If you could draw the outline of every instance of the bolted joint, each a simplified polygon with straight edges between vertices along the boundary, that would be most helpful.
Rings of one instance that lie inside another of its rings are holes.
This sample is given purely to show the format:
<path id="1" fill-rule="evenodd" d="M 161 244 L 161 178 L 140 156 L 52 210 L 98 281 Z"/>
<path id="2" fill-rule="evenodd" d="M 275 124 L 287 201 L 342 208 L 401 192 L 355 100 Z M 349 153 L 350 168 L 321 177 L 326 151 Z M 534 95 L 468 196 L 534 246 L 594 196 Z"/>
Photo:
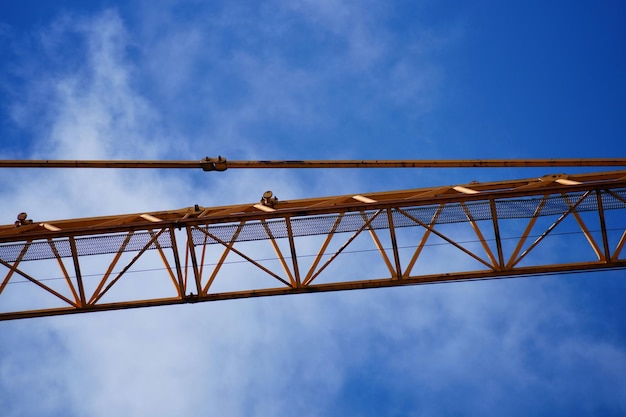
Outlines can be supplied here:
<path id="1" fill-rule="evenodd" d="M 22 212 L 17 215 L 17 221 L 14 222 L 15 227 L 19 227 L 25 225 L 32 224 L 34 220 L 26 218 L 28 217 L 28 216 L 26 212 Z"/>
<path id="2" fill-rule="evenodd" d="M 200 301 L 200 296 L 191 292 L 187 295 L 183 296 L 185 302 L 191 304 L 196 303 Z"/>
<path id="3" fill-rule="evenodd" d="M 218 156 L 218 158 L 214 158 L 206 157 L 201 160 L 202 171 L 225 171 L 227 168 L 227 159 L 221 156 Z"/>
<path id="4" fill-rule="evenodd" d="M 274 196 L 272 191 L 268 190 L 269 191 L 264 192 L 260 201 L 261 205 L 269 207 L 274 208 L 278 200 L 279 199 L 275 196 Z"/>

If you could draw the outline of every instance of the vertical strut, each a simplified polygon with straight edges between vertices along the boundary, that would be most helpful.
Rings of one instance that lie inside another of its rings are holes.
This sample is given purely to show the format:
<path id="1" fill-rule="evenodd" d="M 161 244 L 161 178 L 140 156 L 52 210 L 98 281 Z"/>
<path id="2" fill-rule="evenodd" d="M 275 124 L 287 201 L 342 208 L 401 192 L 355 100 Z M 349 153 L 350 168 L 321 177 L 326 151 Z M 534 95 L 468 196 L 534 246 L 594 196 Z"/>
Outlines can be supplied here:
<path id="1" fill-rule="evenodd" d="M 201 277 L 199 272 L 197 259 L 195 251 L 195 247 L 192 234 L 191 227 L 186 227 L 187 237 L 187 250 L 191 257 L 192 265 L 192 269 L 196 285 L 196 294 L 201 296 L 202 292 Z"/>
<path id="2" fill-rule="evenodd" d="M 602 199 L 602 195 L 601 190 L 596 190 L 596 195 L 601 232 L 603 244 L 604 252 L 604 261 L 607 262 L 611 259 L 611 255 L 608 240 L 606 223 L 605 219 L 604 210 Z"/>
<path id="3" fill-rule="evenodd" d="M 402 279 L 402 270 L 400 261 L 399 252 L 396 235 L 395 226 L 393 220 L 392 210 L 390 207 L 387 211 L 388 222 L 391 240 L 394 257 L 394 260 L 396 268 L 395 275 L 392 277 L 395 279 Z"/>
<path id="4" fill-rule="evenodd" d="M 82 307 L 86 306 L 86 301 L 84 287 L 81 274 L 78 254 L 74 237 L 70 235 L 69 240 L 70 246 L 75 269 L 75 271 L 80 298 L 80 303 L 78 304 Z"/>
<path id="5" fill-rule="evenodd" d="M 295 242 L 293 234 L 291 222 L 291 218 L 288 217 L 285 219 L 286 223 L 289 243 L 291 254 L 293 267 L 295 278 L 295 287 L 301 287 L 301 280 L 296 251 Z"/>
<path id="6" fill-rule="evenodd" d="M 172 248 L 174 259 L 176 271 L 177 281 L 177 290 L 179 298 L 184 298 L 186 290 L 186 283 L 183 276 L 178 248 L 176 241 L 176 237 L 174 231 L 174 229 L 170 227 L 169 229 L 170 233 L 170 239 L 172 243 Z"/>
<path id="7" fill-rule="evenodd" d="M 500 233 L 498 216 L 497 209 L 494 199 L 490 199 L 489 201 L 494 231 L 498 256 L 498 270 L 502 270 L 504 266 L 504 259 L 502 246 L 502 242 Z"/>

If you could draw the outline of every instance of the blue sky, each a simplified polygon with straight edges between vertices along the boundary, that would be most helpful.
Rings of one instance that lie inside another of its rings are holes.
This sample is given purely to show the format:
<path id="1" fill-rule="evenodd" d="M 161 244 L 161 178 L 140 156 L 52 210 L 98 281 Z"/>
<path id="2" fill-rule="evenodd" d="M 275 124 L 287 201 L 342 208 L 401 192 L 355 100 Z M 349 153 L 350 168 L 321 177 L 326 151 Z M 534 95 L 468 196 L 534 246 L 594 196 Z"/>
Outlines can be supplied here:
<path id="1" fill-rule="evenodd" d="M 194 159 L 220 154 L 232 160 L 261 159 L 432 159 L 622 157 L 626 154 L 626 5 L 619 0 L 527 3 L 432 1 L 276 1 L 265 2 L 135 1 L 54 2 L 32 1 L 0 5 L 0 158 L 5 159 Z M 310 416 L 625 415 L 626 334 L 623 271 L 257 299 L 0 323 L 0 406 L 3 416 L 157 415 Z M 3 171 L 0 181 L 1 212 L 8 225 L 21 210 L 35 218 L 55 219 L 180 208 L 198 203 L 206 206 L 253 202 L 269 188 L 281 198 L 290 199 L 538 176 L 554 172 L 547 169 L 322 171 L 225 172 Z"/>

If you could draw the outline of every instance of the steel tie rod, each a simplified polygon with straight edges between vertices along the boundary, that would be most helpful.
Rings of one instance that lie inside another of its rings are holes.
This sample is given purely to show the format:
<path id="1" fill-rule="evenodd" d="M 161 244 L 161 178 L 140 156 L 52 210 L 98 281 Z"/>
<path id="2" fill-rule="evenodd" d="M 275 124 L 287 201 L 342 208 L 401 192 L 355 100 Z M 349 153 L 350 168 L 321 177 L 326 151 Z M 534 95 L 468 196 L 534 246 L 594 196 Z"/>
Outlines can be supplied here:
<path id="1" fill-rule="evenodd" d="M 298 168 L 302 169 L 311 168 L 493 168 L 516 167 L 575 167 L 626 166 L 626 158 L 567 158 L 545 159 L 478 159 L 456 160 L 267 160 L 245 161 L 228 161 L 223 157 L 213 158 L 207 157 L 199 161 L 187 160 L 0 160 L 0 168 L 104 168 L 127 169 L 201 169 L 205 171 L 224 171 L 228 169 L 291 169 Z"/>

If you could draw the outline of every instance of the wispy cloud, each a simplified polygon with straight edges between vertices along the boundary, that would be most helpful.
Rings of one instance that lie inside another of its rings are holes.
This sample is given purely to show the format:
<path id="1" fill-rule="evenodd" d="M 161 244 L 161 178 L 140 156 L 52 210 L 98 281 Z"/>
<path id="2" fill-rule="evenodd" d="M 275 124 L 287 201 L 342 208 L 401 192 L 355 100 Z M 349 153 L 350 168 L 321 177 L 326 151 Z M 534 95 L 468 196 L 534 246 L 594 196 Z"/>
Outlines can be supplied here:
<path id="1" fill-rule="evenodd" d="M 384 6 L 341 3 L 277 2 L 251 7 L 227 5 L 217 8 L 196 6 L 178 7 L 172 4 L 159 8 L 145 6 L 145 19 L 136 34 L 140 40 L 140 66 L 147 71 L 143 86 L 146 95 L 160 102 L 166 116 L 165 125 L 192 138 L 195 144 L 213 148 L 220 139 L 228 139 L 228 143 L 220 143 L 227 153 L 253 158 L 255 154 L 296 156 L 294 150 L 288 154 L 282 142 L 288 139 L 299 146 L 308 146 L 311 155 L 342 154 L 354 157 L 360 139 L 340 136 L 343 126 L 368 125 L 380 121 L 381 115 L 393 111 L 421 114 L 429 111 L 436 99 L 436 87 L 441 78 L 434 58 L 445 43 L 447 28 L 409 30 L 399 36 L 387 25 L 384 16 L 393 12 Z M 178 20 L 172 18 L 186 10 L 188 24 L 181 27 Z"/>

